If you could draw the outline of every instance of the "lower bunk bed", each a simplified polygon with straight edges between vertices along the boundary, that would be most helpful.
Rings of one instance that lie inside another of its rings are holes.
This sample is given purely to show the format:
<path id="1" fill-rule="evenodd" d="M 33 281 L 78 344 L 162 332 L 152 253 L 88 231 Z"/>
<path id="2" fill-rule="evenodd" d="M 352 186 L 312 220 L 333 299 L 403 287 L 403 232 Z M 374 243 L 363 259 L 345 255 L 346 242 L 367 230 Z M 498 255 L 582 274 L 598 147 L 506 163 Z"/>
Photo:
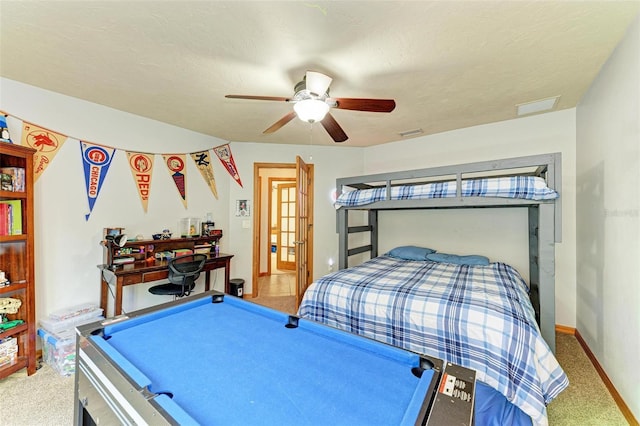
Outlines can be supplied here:
<path id="1" fill-rule="evenodd" d="M 326 275 L 310 285 L 303 298 L 298 313 L 300 317 L 316 321 L 418 353 L 432 356 L 475 370 L 478 379 L 475 404 L 475 425 L 548 425 L 546 407 L 568 384 L 568 379 L 541 334 L 529 296 L 529 288 L 517 271 L 508 265 L 500 262 L 489 263 L 488 259 L 478 256 L 464 257 L 435 253 L 429 249 L 409 246 L 398 248 L 358 265 Z"/>

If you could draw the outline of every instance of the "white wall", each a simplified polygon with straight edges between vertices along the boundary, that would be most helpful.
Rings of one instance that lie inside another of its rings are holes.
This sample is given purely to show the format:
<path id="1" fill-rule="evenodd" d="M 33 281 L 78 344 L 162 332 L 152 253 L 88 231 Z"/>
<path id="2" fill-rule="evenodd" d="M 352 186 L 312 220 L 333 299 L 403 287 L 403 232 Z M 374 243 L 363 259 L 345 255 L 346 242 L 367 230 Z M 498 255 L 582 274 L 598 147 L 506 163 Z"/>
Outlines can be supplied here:
<path id="1" fill-rule="evenodd" d="M 640 83 L 640 23 L 638 17 L 577 107 L 577 259 L 577 328 L 636 418 L 640 418 L 640 370 L 636 367 L 640 356 Z"/>
<path id="2" fill-rule="evenodd" d="M 562 243 L 556 244 L 556 323 L 575 327 L 575 109 L 567 110 L 457 130 L 369 148 L 365 151 L 365 173 L 404 170 L 555 152 L 562 152 Z M 398 244 L 415 243 L 445 252 L 460 254 L 479 254 L 487 256 L 493 261 L 502 261 L 513 265 L 527 281 L 529 273 L 527 209 L 482 209 L 392 212 L 380 216 L 380 249 L 382 253 Z"/>

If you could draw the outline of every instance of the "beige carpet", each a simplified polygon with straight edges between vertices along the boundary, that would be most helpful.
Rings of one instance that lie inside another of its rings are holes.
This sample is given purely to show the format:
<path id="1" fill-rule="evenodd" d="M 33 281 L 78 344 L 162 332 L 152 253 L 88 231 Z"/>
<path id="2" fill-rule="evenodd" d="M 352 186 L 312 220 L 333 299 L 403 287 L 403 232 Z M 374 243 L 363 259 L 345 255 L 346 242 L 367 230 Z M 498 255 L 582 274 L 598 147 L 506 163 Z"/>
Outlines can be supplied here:
<path id="1" fill-rule="evenodd" d="M 548 408 L 550 426 L 624 426 L 628 424 L 574 336 L 559 334 L 557 338 L 557 358 L 569 377 L 571 384 Z M 73 402 L 74 382 L 73 378 L 60 376 L 49 366 L 45 364 L 35 375 L 27 377 L 26 369 L 0 381 L 0 424 L 4 426 L 58 426 L 73 425 Z M 294 306 L 293 297 L 271 297 L 272 300 L 248 299 L 254 301 L 265 302 L 274 307 L 280 307 L 282 311 L 292 313 Z"/>
<path id="2" fill-rule="evenodd" d="M 629 424 L 617 406 L 614 400 L 576 338 L 571 335 L 557 333 L 556 342 L 556 357 L 568 376 L 570 384 L 548 407 L 549 425 L 576 426 L 625 426 Z"/>
<path id="3" fill-rule="evenodd" d="M 0 381 L 0 424 L 4 426 L 64 426 L 73 424 L 73 408 L 74 378 L 61 376 L 52 368 L 45 363 L 35 374 L 29 377 L 24 369 Z"/>

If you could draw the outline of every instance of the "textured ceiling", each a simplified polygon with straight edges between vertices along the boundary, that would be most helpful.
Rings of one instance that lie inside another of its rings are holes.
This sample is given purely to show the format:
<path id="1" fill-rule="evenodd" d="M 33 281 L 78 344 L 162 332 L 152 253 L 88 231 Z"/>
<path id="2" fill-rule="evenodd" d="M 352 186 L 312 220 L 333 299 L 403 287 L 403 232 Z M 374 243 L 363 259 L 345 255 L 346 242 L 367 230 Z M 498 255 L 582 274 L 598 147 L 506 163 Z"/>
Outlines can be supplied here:
<path id="1" fill-rule="evenodd" d="M 640 9 L 639 1 L 410 1 L 296 2 L 198 1 L 0 1 L 0 76 L 231 141 L 294 143 L 334 144 L 322 127 L 294 120 L 275 133 L 266 135 L 261 132 L 291 110 L 291 103 L 226 99 L 225 94 L 293 96 L 293 87 L 309 69 L 333 76 L 330 93 L 334 97 L 393 98 L 398 106 L 391 114 L 331 109 L 332 113 L 349 137 L 343 146 L 368 146 L 402 139 L 400 132 L 420 128 L 427 134 L 515 118 L 517 104 L 560 95 L 556 110 L 575 107 Z"/>

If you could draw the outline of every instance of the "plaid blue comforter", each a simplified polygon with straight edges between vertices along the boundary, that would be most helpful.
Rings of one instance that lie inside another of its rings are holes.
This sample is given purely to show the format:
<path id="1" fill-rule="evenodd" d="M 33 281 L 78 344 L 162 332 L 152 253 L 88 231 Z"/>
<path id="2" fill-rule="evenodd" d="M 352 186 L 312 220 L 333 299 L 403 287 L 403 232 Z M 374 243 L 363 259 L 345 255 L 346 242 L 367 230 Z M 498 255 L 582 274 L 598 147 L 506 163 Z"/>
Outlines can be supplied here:
<path id="1" fill-rule="evenodd" d="M 546 405 L 568 386 L 568 379 L 540 334 L 529 298 L 527 285 L 513 268 L 503 263 L 493 263 L 488 266 L 471 266 L 432 262 L 403 260 L 384 255 L 357 266 L 330 274 L 313 283 L 306 292 L 298 312 L 300 316 L 412 351 L 432 356 L 476 370 L 478 379 L 502 393 L 507 399 L 531 417 L 534 424 L 547 425 Z"/>
<path id="2" fill-rule="evenodd" d="M 554 199 L 558 197 L 558 193 L 552 189 L 548 188 L 543 178 L 529 176 L 515 176 L 507 177 L 461 180 L 461 196 L 466 197 L 490 197 L 541 200 Z M 391 187 L 391 200 L 446 198 L 456 197 L 457 181 L 448 181 L 446 182 L 430 183 L 418 185 L 405 185 Z M 365 205 L 386 199 L 387 191 L 386 187 L 342 192 L 335 203 L 336 207 L 344 206 L 353 207 Z"/>

